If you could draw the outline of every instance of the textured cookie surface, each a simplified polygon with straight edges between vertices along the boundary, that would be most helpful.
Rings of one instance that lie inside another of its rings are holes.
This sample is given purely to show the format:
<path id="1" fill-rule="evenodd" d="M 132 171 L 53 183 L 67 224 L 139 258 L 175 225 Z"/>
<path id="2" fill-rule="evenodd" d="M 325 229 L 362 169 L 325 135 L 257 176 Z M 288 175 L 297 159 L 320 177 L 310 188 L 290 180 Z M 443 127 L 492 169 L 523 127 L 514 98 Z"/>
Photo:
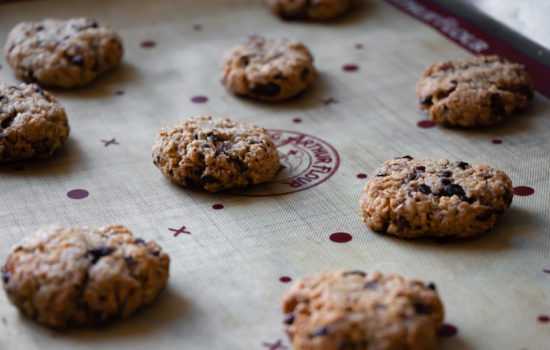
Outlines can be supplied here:
<path id="1" fill-rule="evenodd" d="M 435 349 L 436 344 L 436 333 L 444 319 L 444 310 L 433 283 L 426 285 L 422 282 L 406 279 L 397 275 L 384 275 L 376 271 L 366 272 L 359 271 L 331 270 L 304 278 L 293 285 L 284 295 L 282 306 L 285 317 L 284 322 L 286 331 L 295 350 L 391 350 L 398 349 L 421 350 Z"/>
<path id="2" fill-rule="evenodd" d="M 113 226 L 97 230 L 59 225 L 51 225 L 41 229 L 23 240 L 8 257 L 2 271 L 4 287 L 11 302 L 24 313 L 41 323 L 58 328 L 97 324 L 116 317 L 127 317 L 141 306 L 152 302 L 167 283 L 170 258 L 156 243 L 136 239 L 124 226 Z"/>
<path id="3" fill-rule="evenodd" d="M 153 149 L 153 162 L 162 172 L 169 179 L 184 186 L 199 186 L 208 191 L 214 192 L 257 184 L 267 181 L 273 177 L 280 167 L 278 153 L 274 143 L 264 129 L 248 123 L 226 119 L 214 120 L 210 117 L 195 117 L 159 130 Z"/>
<path id="4" fill-rule="evenodd" d="M 529 74 L 523 65 L 509 62 L 496 56 L 478 56 L 462 59 L 456 59 L 435 64 L 426 69 L 421 80 L 417 83 L 417 92 L 421 108 L 428 110 L 430 117 L 434 122 L 448 126 L 471 127 L 493 125 L 510 116 L 513 112 L 525 109 L 533 97 L 533 86 Z"/>
<path id="5" fill-rule="evenodd" d="M 436 237 L 451 236 L 462 238 L 472 237 L 486 232 L 494 227 L 498 214 L 508 209 L 513 197 L 512 182 L 505 173 L 484 164 L 473 166 L 461 161 L 452 162 L 445 159 L 425 159 L 415 160 L 408 156 L 388 161 L 374 172 L 366 184 L 360 204 L 363 220 L 372 230 L 404 237 L 432 236 Z"/>
<path id="6" fill-rule="evenodd" d="M 34 158 L 43 158 L 51 156 L 55 150 L 62 146 L 69 133 L 68 119 L 63 108 L 51 94 L 34 84 L 23 84 L 17 85 L 0 84 L 0 163 L 4 162 Z"/>
<path id="7" fill-rule="evenodd" d="M 304 44 L 281 39 L 277 40 L 267 40 L 261 37 L 253 36 L 245 43 L 237 46 L 226 52 L 222 60 L 221 68 L 222 76 L 221 80 L 228 90 L 236 94 L 266 101 L 281 101 L 296 96 L 316 80 L 317 73 L 313 65 L 313 59 L 311 54 Z"/>
<path id="8" fill-rule="evenodd" d="M 349 10 L 352 6 L 353 0 L 265 0 L 266 5 L 270 8 L 273 13 L 284 19 L 290 20 L 307 18 L 317 20 L 327 20 L 341 15 Z"/>
<path id="9" fill-rule="evenodd" d="M 68 20 L 61 20 L 47 19 L 37 22 L 24 22 L 17 25 L 9 33 L 5 47 L 7 59 L 18 77 L 26 82 L 35 82 L 43 86 L 51 86 L 68 88 L 84 85 L 88 83 L 104 72 L 118 65 L 123 55 L 122 42 L 118 34 L 107 26 L 100 25 L 96 21 L 84 18 L 76 18 Z"/>

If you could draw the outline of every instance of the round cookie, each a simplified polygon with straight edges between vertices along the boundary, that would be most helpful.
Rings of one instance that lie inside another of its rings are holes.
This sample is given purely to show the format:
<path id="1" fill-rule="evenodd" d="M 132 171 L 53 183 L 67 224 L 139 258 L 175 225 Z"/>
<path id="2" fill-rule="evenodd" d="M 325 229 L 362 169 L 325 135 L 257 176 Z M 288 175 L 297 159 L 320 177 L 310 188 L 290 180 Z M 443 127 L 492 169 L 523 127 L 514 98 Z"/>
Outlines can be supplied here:
<path id="1" fill-rule="evenodd" d="M 43 86 L 51 86 L 69 88 L 80 86 L 87 84 L 103 73 L 119 64 L 123 54 L 122 41 L 118 34 L 108 27 L 86 18 L 75 18 L 67 20 L 44 19 L 38 22 L 25 22 L 17 24 L 9 33 L 5 47 L 8 62 L 13 68 L 17 77 L 26 82 L 35 82 Z"/>
<path id="2" fill-rule="evenodd" d="M 228 189 L 248 186 L 268 181 L 274 176 L 280 167 L 277 149 L 272 140 L 265 130 L 257 126 L 244 122 L 227 119 L 214 120 L 210 117 L 195 117 L 159 130 L 153 149 L 153 162 L 162 172 L 169 179 L 184 186 L 199 186 L 210 192 L 216 192 Z"/>
<path id="3" fill-rule="evenodd" d="M 225 53 L 221 65 L 222 78 L 221 82 L 230 91 L 236 94 L 265 101 L 279 101 L 288 99 L 297 95 L 303 91 L 316 80 L 317 74 L 313 62 L 313 57 L 305 45 L 299 42 L 292 42 L 284 39 L 276 40 L 269 40 L 253 35 L 246 43 L 238 45 Z"/>
<path id="4" fill-rule="evenodd" d="M 434 122 L 447 126 L 469 127 L 486 126 L 495 124 L 510 116 L 514 112 L 524 109 L 528 106 L 534 95 L 532 82 L 526 67 L 520 64 L 511 63 L 497 56 L 475 56 L 470 58 L 456 59 L 435 64 L 426 69 L 416 88 L 421 108 L 428 110 L 430 118 Z"/>
<path id="5" fill-rule="evenodd" d="M 436 334 L 444 318 L 444 309 L 433 283 L 425 284 L 421 282 L 407 279 L 397 275 L 384 275 L 376 271 L 369 272 L 340 270 L 330 270 L 304 278 L 292 285 L 283 297 L 282 308 L 285 315 L 284 323 L 286 331 L 295 350 L 340 350 L 344 349 L 363 350 L 391 350 L 396 349 L 425 350 L 434 349 L 436 345 Z"/>
<path id="6" fill-rule="evenodd" d="M 326 20 L 338 17 L 352 8 L 353 0 L 265 0 L 266 5 L 270 8 L 273 13 L 284 19 L 288 20 L 301 19 Z"/>
<path id="7" fill-rule="evenodd" d="M 9 256 L 2 270 L 4 288 L 11 302 L 24 313 L 39 322 L 53 327 L 60 328 L 98 324 L 116 317 L 124 318 L 135 312 L 138 308 L 153 301 L 167 283 L 170 259 L 156 243 L 134 238 L 131 232 L 123 226 L 112 226 L 97 230 L 59 225 L 51 225 L 43 228 L 21 241 Z"/>
<path id="8" fill-rule="evenodd" d="M 512 182 L 505 173 L 484 164 L 473 166 L 461 161 L 452 162 L 446 159 L 425 159 L 415 160 L 408 155 L 388 161 L 374 172 L 366 184 L 360 206 L 363 220 L 368 227 L 375 231 L 408 238 L 425 236 L 440 237 L 449 236 L 465 238 L 483 234 L 494 227 L 498 214 L 506 211 L 512 202 L 513 194 Z"/>
<path id="9" fill-rule="evenodd" d="M 22 84 L 16 86 L 4 84 L 0 85 L 0 163 L 31 158 L 43 158 L 50 157 L 64 142 L 67 138 L 70 130 L 67 117 L 63 108 L 51 94 L 34 84 Z"/>

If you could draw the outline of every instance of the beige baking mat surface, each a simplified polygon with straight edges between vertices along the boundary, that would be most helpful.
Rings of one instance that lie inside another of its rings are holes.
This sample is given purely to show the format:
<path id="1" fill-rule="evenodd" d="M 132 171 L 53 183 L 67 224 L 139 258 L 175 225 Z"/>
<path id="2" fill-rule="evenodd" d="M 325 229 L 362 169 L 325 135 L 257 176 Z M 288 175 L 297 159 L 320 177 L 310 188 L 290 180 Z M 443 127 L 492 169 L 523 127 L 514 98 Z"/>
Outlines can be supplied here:
<path id="1" fill-rule="evenodd" d="M 537 319 L 550 312 L 550 271 L 549 168 L 550 101 L 538 95 L 529 111 L 496 127 L 474 132 L 416 125 L 427 116 L 419 110 L 414 87 L 424 68 L 433 62 L 468 53 L 428 27 L 383 2 L 372 0 L 346 18 L 329 24 L 283 22 L 272 16 L 259 1 L 93 0 L 69 1 L 16 1 L 0 5 L 0 43 L 3 47 L 8 30 L 20 21 L 85 15 L 112 24 L 122 35 L 126 49 L 123 66 L 82 90 L 53 92 L 67 110 L 72 130 L 67 144 L 50 160 L 0 166 L 0 262 L 4 262 L 14 243 L 48 223 L 97 226 L 124 224 L 139 236 L 159 242 L 172 257 L 169 286 L 157 302 L 130 319 L 99 329 L 59 332 L 37 325 L 25 318 L 0 294 L 0 349 L 290 349 L 281 321 L 280 297 L 289 284 L 279 281 L 284 276 L 294 279 L 327 268 L 377 269 L 435 282 L 446 307 L 446 321 L 459 329 L 458 335 L 440 340 L 440 349 L 549 349 L 550 325 Z M 499 221 L 496 229 L 486 236 L 462 242 L 410 241 L 374 234 L 361 221 L 358 204 L 366 180 L 356 175 L 369 174 L 384 161 L 405 153 L 417 157 L 442 157 L 474 163 L 488 163 L 507 172 L 515 185 L 535 189 L 531 196 L 515 196 L 511 209 Z M 197 114 L 246 120 L 267 128 L 277 138 L 286 168 L 280 173 L 277 182 L 247 194 L 294 192 L 278 196 L 242 196 L 186 190 L 168 182 L 152 163 L 151 148 L 157 129 Z M 222 52 L 252 34 L 299 39 L 311 48 L 321 77 L 314 89 L 297 100 L 281 104 L 263 104 L 231 96 L 219 82 L 218 65 Z M 0 82 L 17 82 L 9 66 L 1 57 Z M 339 232 L 334 238 L 353 238 L 345 243 L 336 243 L 329 238 Z M 85 199 L 70 199 L 68 194 L 87 193 Z M 207 97 L 207 103 L 192 102 L 195 96 Z M 155 47 L 142 48 L 142 41 L 154 41 Z"/>

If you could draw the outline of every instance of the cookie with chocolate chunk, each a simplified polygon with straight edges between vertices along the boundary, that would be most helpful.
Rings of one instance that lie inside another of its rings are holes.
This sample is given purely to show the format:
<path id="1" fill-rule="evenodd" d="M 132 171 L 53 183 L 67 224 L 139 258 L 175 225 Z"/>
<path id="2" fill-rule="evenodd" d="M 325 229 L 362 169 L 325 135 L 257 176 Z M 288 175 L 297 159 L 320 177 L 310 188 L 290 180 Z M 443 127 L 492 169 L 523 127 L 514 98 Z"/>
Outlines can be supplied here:
<path id="1" fill-rule="evenodd" d="M 305 277 L 290 287 L 283 298 L 282 305 L 285 329 L 295 350 L 341 350 L 345 349 L 370 350 L 384 350 L 403 349 L 426 350 L 435 349 L 437 343 L 436 334 L 444 318 L 444 308 L 433 283 L 426 284 L 391 274 L 385 275 L 375 271 L 366 272 L 355 270 L 331 270 Z"/>
<path id="2" fill-rule="evenodd" d="M 304 91 L 316 80 L 317 74 L 313 62 L 313 58 L 310 52 L 304 44 L 283 39 L 277 40 L 270 40 L 253 35 L 246 43 L 236 46 L 224 54 L 221 66 L 221 82 L 229 91 L 239 95 L 266 101 L 282 101 L 293 97 Z"/>
<path id="3" fill-rule="evenodd" d="M 68 20 L 45 19 L 37 22 L 25 22 L 17 24 L 9 33 L 5 47 L 7 59 L 14 70 L 17 77 L 28 83 L 33 82 L 46 86 L 69 88 L 80 86 L 87 84 L 103 73 L 118 65 L 123 55 L 122 41 L 119 35 L 109 27 L 87 18 L 73 18 Z"/>
<path id="4" fill-rule="evenodd" d="M 197 186 L 211 192 L 215 192 L 262 183 L 271 179 L 276 173 L 280 167 L 277 149 L 272 140 L 265 130 L 255 125 L 240 121 L 233 121 L 229 119 L 222 119 L 214 120 L 210 117 L 195 117 L 159 130 L 153 149 L 153 162 L 168 179 L 184 186 Z"/>
<path id="5" fill-rule="evenodd" d="M 33 158 L 44 158 L 52 156 L 55 151 L 62 146 L 69 134 L 69 126 L 67 117 L 63 108 L 51 94 L 34 84 L 23 84 L 16 85 L 0 84 L 0 163 Z"/>
<path id="6" fill-rule="evenodd" d="M 134 238 L 131 232 L 123 226 L 112 226 L 95 230 L 85 228 L 60 225 L 49 225 L 22 240 L 8 257 L 6 263 L 1 269 L 4 288 L 10 301 L 25 314 L 43 324 L 57 328 L 63 328 L 99 324 L 114 318 L 126 318 L 142 306 L 151 303 L 164 288 L 168 280 L 170 258 L 155 242 Z"/>
<path id="7" fill-rule="evenodd" d="M 468 58 L 451 60 L 435 64 L 426 69 L 416 88 L 421 108 L 426 109 L 432 121 L 447 126 L 472 127 L 493 125 L 507 118 L 515 112 L 527 108 L 534 95 L 533 85 L 529 73 L 524 65 L 509 62 L 497 56 L 476 56 Z"/>
<path id="8" fill-rule="evenodd" d="M 321 20 L 328 20 L 339 16 L 349 11 L 355 1 L 352 0 L 264 0 L 266 4 L 274 14 L 286 20 L 306 19 Z"/>
<path id="9" fill-rule="evenodd" d="M 499 213 L 506 211 L 512 202 L 513 194 L 512 182 L 506 174 L 485 164 L 471 165 L 462 161 L 450 161 L 446 159 L 424 159 L 416 160 L 409 156 L 404 156 L 388 161 L 374 172 L 365 186 L 364 193 L 360 201 L 360 206 L 363 220 L 368 227 L 375 231 L 409 238 L 422 236 L 467 238 L 485 233 L 494 227 Z"/>

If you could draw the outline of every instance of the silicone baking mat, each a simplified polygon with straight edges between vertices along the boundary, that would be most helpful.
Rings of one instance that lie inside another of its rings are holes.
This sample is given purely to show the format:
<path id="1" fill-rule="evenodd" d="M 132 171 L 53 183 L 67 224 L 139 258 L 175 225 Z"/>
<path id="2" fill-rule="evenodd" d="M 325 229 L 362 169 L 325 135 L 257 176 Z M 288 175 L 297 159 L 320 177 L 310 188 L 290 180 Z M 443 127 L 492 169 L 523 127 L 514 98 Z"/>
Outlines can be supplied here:
<path id="1" fill-rule="evenodd" d="M 419 109 L 414 86 L 425 68 L 433 62 L 471 54 L 433 29 L 396 8 L 401 4 L 415 4 L 433 12 L 419 1 L 368 1 L 348 16 L 330 23 L 283 22 L 270 14 L 260 1 L 168 0 L 135 1 L 130 0 L 12 1 L 0 5 L 0 45 L 4 44 L 7 33 L 18 22 L 46 17 L 65 18 L 83 15 L 111 24 L 125 39 L 124 65 L 83 89 L 53 92 L 67 110 L 72 130 L 68 142 L 52 159 L 2 165 L 0 169 L 0 262 L 4 262 L 14 244 L 43 225 L 57 223 L 96 227 L 122 223 L 140 237 L 157 240 L 172 257 L 169 286 L 156 302 L 129 319 L 100 328 L 59 332 L 36 324 L 23 316 L 0 294 L 0 349 L 259 349 L 281 350 L 292 349 L 283 330 L 279 299 L 292 280 L 327 268 L 375 269 L 435 282 L 446 307 L 446 322 L 459 330 L 454 336 L 440 338 L 440 349 L 547 349 L 550 342 L 550 323 L 543 322 L 550 312 L 549 165 L 550 100 L 537 94 L 529 110 L 495 127 L 479 130 L 456 130 L 433 126 Z M 441 157 L 473 163 L 487 163 L 508 173 L 516 186 L 513 204 L 488 235 L 465 241 L 405 240 L 372 233 L 361 221 L 358 204 L 365 183 L 372 171 L 387 159 L 407 154 L 417 157 Z M 250 191 L 230 194 L 213 194 L 181 188 L 167 181 L 152 163 L 151 148 L 157 129 L 197 114 L 251 121 L 268 129 L 279 146 L 284 167 L 273 182 Z M 314 88 L 299 99 L 280 104 L 266 104 L 239 98 L 227 93 L 219 81 L 218 64 L 224 51 L 253 34 L 297 39 L 309 45 L 321 76 Z M 496 47 L 487 37 L 480 37 L 457 20 L 454 26 L 486 44 L 485 53 Z M 2 56 L 0 82 L 17 82 Z M 537 77 L 548 72 L 530 69 Z"/>

